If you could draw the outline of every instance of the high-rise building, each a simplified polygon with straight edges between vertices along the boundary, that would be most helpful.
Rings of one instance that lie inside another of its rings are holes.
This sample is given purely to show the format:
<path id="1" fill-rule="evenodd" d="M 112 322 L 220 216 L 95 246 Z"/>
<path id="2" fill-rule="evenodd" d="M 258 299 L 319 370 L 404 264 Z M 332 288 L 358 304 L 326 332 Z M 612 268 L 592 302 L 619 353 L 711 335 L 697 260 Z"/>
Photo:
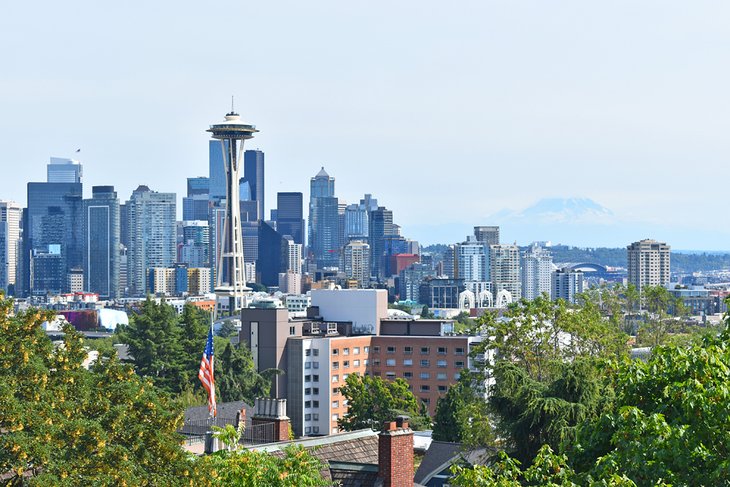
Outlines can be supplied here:
<path id="1" fill-rule="evenodd" d="M 490 264 L 492 288 L 496 297 L 501 290 L 505 290 L 509 292 L 513 301 L 517 301 L 521 298 L 520 253 L 517 245 L 501 244 L 494 244 L 490 246 Z"/>
<path id="2" fill-rule="evenodd" d="M 301 192 L 277 192 L 276 230 L 283 235 L 290 235 L 296 244 L 304 245 L 303 195 Z"/>
<path id="3" fill-rule="evenodd" d="M 20 205 L 12 201 L 4 201 L 0 200 L 0 289 L 8 292 L 9 288 L 15 295 L 16 279 L 21 241 L 21 232 L 22 210 Z"/>
<path id="4" fill-rule="evenodd" d="M 51 157 L 50 162 L 47 166 L 47 182 L 52 183 L 82 183 L 82 164 L 76 160 L 64 158 Z"/>
<path id="5" fill-rule="evenodd" d="M 500 243 L 500 226 L 474 226 L 474 233 L 476 240 L 485 244 L 488 246 L 495 245 Z"/>
<path id="6" fill-rule="evenodd" d="M 218 201 L 222 200 L 226 198 L 226 167 L 225 162 L 229 148 L 228 141 L 210 140 L 209 143 L 209 191 L 208 193 L 211 200 Z"/>
<path id="7" fill-rule="evenodd" d="M 265 192 L 265 178 L 264 153 L 257 149 L 253 150 L 246 150 L 244 153 L 244 181 L 248 183 L 250 192 L 249 200 L 256 202 L 256 219 L 265 219 L 265 202 L 264 198 Z"/>
<path id="8" fill-rule="evenodd" d="M 562 299 L 569 303 L 576 303 L 576 296 L 584 291 L 584 287 L 583 272 L 579 270 L 573 270 L 566 268 L 553 272 L 551 276 L 551 300 Z"/>
<path id="9" fill-rule="evenodd" d="M 120 221 L 119 200 L 113 186 L 93 186 L 92 191 L 92 198 L 84 201 L 84 232 L 85 240 L 84 263 L 84 290 L 98 294 L 103 299 L 114 299 L 120 297 L 119 286 L 119 269 Z"/>
<path id="10" fill-rule="evenodd" d="M 365 194 L 358 204 L 353 204 L 346 206 L 345 211 L 344 231 L 346 242 L 352 239 L 366 241 L 369 235 L 369 218 L 370 212 L 378 209 L 377 199 L 372 198 L 371 194 Z"/>
<path id="11" fill-rule="evenodd" d="M 128 277 L 129 295 L 134 296 L 144 296 L 147 291 L 147 269 L 154 267 L 170 267 L 176 262 L 176 193 L 162 193 L 151 191 L 147 186 L 141 185 L 132 194 L 130 200 L 126 202 L 128 217 L 129 238 L 128 257 Z"/>
<path id="12" fill-rule="evenodd" d="M 399 300 L 407 300 L 415 302 L 419 302 L 420 296 L 420 286 L 427 277 L 433 277 L 435 273 L 432 266 L 429 263 L 417 262 L 402 270 L 399 275 Z"/>
<path id="13" fill-rule="evenodd" d="M 187 195 L 183 199 L 183 221 L 197 221 L 209 219 L 209 202 L 210 178 L 206 177 L 187 178 Z"/>
<path id="14" fill-rule="evenodd" d="M 280 234 L 270 226 L 267 222 L 259 221 L 258 252 L 258 259 L 256 262 L 256 272 L 259 277 L 256 281 L 266 286 L 278 286 L 279 280 L 279 274 L 287 271 L 287 266 L 289 262 L 289 248 L 288 241 Z"/>
<path id="15" fill-rule="evenodd" d="M 315 211 L 314 208 L 318 198 L 330 197 L 334 197 L 335 189 L 335 177 L 330 177 L 323 167 L 310 181 L 310 196 L 309 209 L 308 236 L 307 245 L 311 248 L 313 245 L 315 229 L 314 215 Z"/>
<path id="16" fill-rule="evenodd" d="M 371 264 L 371 275 L 376 278 L 379 282 L 384 282 L 386 275 L 387 258 L 386 247 L 386 237 L 394 235 L 393 212 L 382 206 L 370 212 L 369 223 L 369 241 L 371 253 L 370 266 Z"/>
<path id="17" fill-rule="evenodd" d="M 431 308 L 446 308 L 451 309 L 459 307 L 459 294 L 465 290 L 464 282 L 462 279 L 440 278 L 426 278 L 421 284 L 419 291 L 419 302 Z"/>
<path id="18" fill-rule="evenodd" d="M 192 178 L 187 178 L 187 196 L 200 195 L 208 195 L 210 190 L 210 177 L 194 177 Z"/>
<path id="19" fill-rule="evenodd" d="M 287 266 L 287 270 L 298 274 L 302 274 L 302 244 L 296 243 L 290 235 L 283 235 L 286 244 Z"/>
<path id="20" fill-rule="evenodd" d="M 522 262 L 521 266 L 522 278 L 522 297 L 528 300 L 533 300 L 544 293 L 549 296 L 551 295 L 552 277 L 553 268 L 552 255 L 549 251 L 533 243 L 527 250 L 522 253 Z"/>
<path id="21" fill-rule="evenodd" d="M 42 183 L 32 182 L 27 185 L 28 197 L 28 206 L 24 220 L 23 242 L 24 246 L 23 256 L 24 280 L 23 287 L 25 292 L 40 296 L 61 292 L 68 291 L 68 275 L 71 269 L 83 268 L 83 213 L 82 184 L 78 182 L 55 182 Z M 34 262 L 37 256 L 39 262 Z"/>
<path id="22" fill-rule="evenodd" d="M 310 206 L 311 210 L 310 217 L 310 224 L 312 231 L 310 245 L 310 252 L 312 253 L 318 268 L 322 269 L 326 267 L 337 267 L 339 264 L 341 232 L 340 231 L 339 202 L 337 198 L 333 196 L 323 196 L 314 199 L 314 203 Z"/>
<path id="23" fill-rule="evenodd" d="M 363 288 L 369 287 L 370 281 L 370 249 L 368 244 L 362 241 L 354 240 L 345 245 L 343 252 L 344 270 L 345 276 L 349 279 L 353 279 L 357 281 L 358 287 Z"/>
<path id="24" fill-rule="evenodd" d="M 455 247 L 457 263 L 455 270 L 455 277 L 463 279 L 466 282 L 487 282 L 490 280 L 489 261 L 489 250 L 485 243 L 481 242 L 474 236 L 467 236 L 467 240 Z"/>
<path id="25" fill-rule="evenodd" d="M 669 284 L 670 280 L 670 246 L 665 243 L 649 239 L 646 239 L 627 245 L 628 283 L 635 285 L 638 290 L 640 290 L 647 286 L 665 286 Z"/>
<path id="26" fill-rule="evenodd" d="M 246 296 L 250 290 L 246 285 L 243 232 L 241 225 L 239 186 L 244 141 L 252 138 L 258 130 L 251 124 L 244 122 L 238 114 L 232 111 L 225 115 L 225 121 L 210 126 L 208 130 L 216 140 L 222 155 L 222 163 L 225 170 L 225 198 L 223 234 L 217 240 L 221 243 L 220 257 L 216 271 L 216 281 L 215 290 L 217 297 L 216 316 L 226 313 L 233 315 L 246 305 Z M 213 174 L 211 174 L 211 198 L 213 198 Z"/>
<path id="27" fill-rule="evenodd" d="M 207 220 L 195 220 L 182 222 L 183 239 L 178 258 L 179 262 L 187 264 L 189 268 L 207 267 L 211 267 L 210 258 L 210 228 Z"/>

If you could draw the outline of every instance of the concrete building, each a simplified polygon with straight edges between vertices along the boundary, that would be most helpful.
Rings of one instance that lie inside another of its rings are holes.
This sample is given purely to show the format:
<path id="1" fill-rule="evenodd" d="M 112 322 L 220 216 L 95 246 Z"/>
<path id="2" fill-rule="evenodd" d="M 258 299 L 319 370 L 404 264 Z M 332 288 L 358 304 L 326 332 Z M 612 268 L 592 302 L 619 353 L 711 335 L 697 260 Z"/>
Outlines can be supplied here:
<path id="1" fill-rule="evenodd" d="M 439 278 L 428 278 L 423 281 L 419 290 L 419 302 L 431 308 L 455 309 L 459 307 L 459 294 L 465 290 L 464 280 L 460 279 Z"/>
<path id="2" fill-rule="evenodd" d="M 344 271 L 346 278 L 356 280 L 359 288 L 367 288 L 370 284 L 370 246 L 366 243 L 359 240 L 349 242 L 344 248 L 343 255 Z"/>
<path id="3" fill-rule="evenodd" d="M 489 257 L 489 249 L 484 242 L 479 241 L 475 236 L 467 236 L 467 240 L 464 242 L 455 246 L 455 251 L 457 264 L 455 267 L 455 278 L 463 279 L 466 282 L 487 282 L 490 280 Z"/>
<path id="4" fill-rule="evenodd" d="M 302 276 L 300 273 L 296 273 L 292 271 L 287 271 L 279 274 L 279 282 L 278 286 L 281 293 L 291 294 L 298 295 L 302 293 Z"/>
<path id="5" fill-rule="evenodd" d="M 522 285 L 522 297 L 528 300 L 533 300 L 542 294 L 551 295 L 552 277 L 553 268 L 552 255 L 549 251 L 535 244 L 534 244 L 522 253 L 521 267 Z"/>
<path id="6" fill-rule="evenodd" d="M 187 269 L 188 277 L 188 293 L 194 296 L 198 296 L 210 293 L 211 291 L 211 269 L 208 267 L 190 267 Z"/>
<path id="7" fill-rule="evenodd" d="M 550 295 L 552 300 L 562 299 L 569 303 L 574 304 L 576 301 L 576 295 L 584 291 L 584 285 L 583 272 L 579 270 L 572 270 L 567 268 L 554 271 L 551 276 L 551 293 Z"/>
<path id="8" fill-rule="evenodd" d="M 628 283 L 635 285 L 638 291 L 647 286 L 665 286 L 669 284 L 670 280 L 670 246 L 665 243 L 654 240 L 646 239 L 627 245 Z"/>
<path id="9" fill-rule="evenodd" d="M 22 208 L 18 203 L 11 201 L 4 201 L 0 200 L 0 289 L 7 291 L 16 287 L 16 279 L 18 264 L 18 259 L 21 242 L 21 234 Z"/>
<path id="10" fill-rule="evenodd" d="M 82 164 L 77 160 L 69 159 L 65 158 L 51 157 L 50 162 L 47 166 L 47 182 L 52 183 L 82 183 Z"/>
<path id="11" fill-rule="evenodd" d="M 500 226 L 474 226 L 474 235 L 477 241 L 481 242 L 487 245 L 487 249 L 491 245 L 498 245 L 500 242 Z"/>
<path id="12" fill-rule="evenodd" d="M 519 249 L 516 245 L 502 244 L 492 244 L 490 247 L 490 273 L 494 296 L 504 289 L 510 293 L 513 301 L 518 301 L 521 297 L 520 254 Z"/>
<path id="13" fill-rule="evenodd" d="M 127 255 L 128 261 L 128 283 L 130 296 L 141 297 L 146 295 L 147 270 L 154 267 L 170 267 L 176 262 L 176 193 L 161 193 L 152 191 L 146 186 L 142 185 L 135 190 L 127 204 L 128 223 L 130 244 Z"/>

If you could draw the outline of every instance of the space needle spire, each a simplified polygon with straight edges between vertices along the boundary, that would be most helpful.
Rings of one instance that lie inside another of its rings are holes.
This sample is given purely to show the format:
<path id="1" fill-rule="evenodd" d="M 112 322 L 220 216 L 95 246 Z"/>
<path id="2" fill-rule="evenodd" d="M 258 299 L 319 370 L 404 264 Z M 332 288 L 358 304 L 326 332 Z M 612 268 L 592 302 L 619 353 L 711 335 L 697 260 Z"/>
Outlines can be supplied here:
<path id="1" fill-rule="evenodd" d="M 218 239 L 216 270 L 216 284 L 214 289 L 216 296 L 216 319 L 225 315 L 233 315 L 246 305 L 246 299 L 251 290 L 246 284 L 240 211 L 240 197 L 239 182 L 243 156 L 244 141 L 253 137 L 257 130 L 254 125 L 242 121 L 240 115 L 233 110 L 233 96 L 232 99 L 232 111 L 226 114 L 223 122 L 211 125 L 207 132 L 212 133 L 212 138 L 220 141 L 226 177 L 226 195 L 223 228 L 223 233 Z"/>

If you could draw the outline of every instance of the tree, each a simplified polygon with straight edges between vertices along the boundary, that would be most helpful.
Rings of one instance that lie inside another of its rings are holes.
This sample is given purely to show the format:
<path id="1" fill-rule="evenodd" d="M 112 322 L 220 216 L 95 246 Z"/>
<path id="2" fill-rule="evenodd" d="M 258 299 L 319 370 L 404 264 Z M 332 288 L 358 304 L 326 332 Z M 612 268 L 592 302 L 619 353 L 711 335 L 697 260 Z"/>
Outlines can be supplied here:
<path id="1" fill-rule="evenodd" d="M 446 395 L 439 398 L 436 409 L 433 428 L 433 439 L 437 441 L 444 441 L 462 443 L 468 446 L 484 446 L 493 445 L 495 440 L 489 417 L 488 404 L 481 392 L 483 388 L 478 386 L 477 381 L 468 371 L 462 371 L 458 382 L 450 387 Z"/>
<path id="2" fill-rule="evenodd" d="M 346 380 L 340 391 L 348 402 L 348 412 L 338 421 L 340 427 L 348 431 L 369 428 L 378 431 L 384 422 L 394 420 L 396 416 L 402 414 L 410 416 L 410 427 L 416 430 L 424 428 L 431 424 L 423 406 L 408 388 L 408 383 L 402 379 L 387 381 L 378 376 L 362 376 L 351 373 Z"/>
<path id="3" fill-rule="evenodd" d="M 182 419 L 182 412 L 176 409 L 169 397 L 135 374 L 131 367 L 120 363 L 115 354 L 104 354 L 89 371 L 81 366 L 87 355 L 83 338 L 68 324 L 64 329 L 63 343 L 55 348 L 41 328 L 41 323 L 53 316 L 35 309 L 12 316 L 12 302 L 0 295 L 0 472 L 11 475 L 8 484 L 59 485 L 182 485 L 191 475 L 186 453 L 180 447 L 181 438 L 175 432 Z"/>
<path id="4" fill-rule="evenodd" d="M 267 397 L 270 391 L 271 381 L 257 372 L 249 349 L 236 347 L 228 341 L 220 354 L 216 385 L 221 397 L 226 401 L 242 400 L 252 405 L 256 397 Z"/>

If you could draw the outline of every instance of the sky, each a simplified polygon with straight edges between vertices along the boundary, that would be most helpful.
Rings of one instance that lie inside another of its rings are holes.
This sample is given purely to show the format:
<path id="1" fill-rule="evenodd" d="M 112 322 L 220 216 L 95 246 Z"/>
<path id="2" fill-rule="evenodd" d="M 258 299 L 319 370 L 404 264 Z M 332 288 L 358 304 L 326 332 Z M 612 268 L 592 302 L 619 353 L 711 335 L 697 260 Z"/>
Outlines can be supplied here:
<path id="1" fill-rule="evenodd" d="M 323 166 L 336 180 L 336 195 L 353 203 L 369 192 L 392 211 L 404 234 L 425 243 L 462 241 L 470 229 L 508 211 L 519 213 L 545 199 L 587 198 L 609 210 L 614 216 L 601 233 L 581 229 L 580 225 L 544 225 L 530 234 L 531 224 L 502 238 L 548 240 L 587 246 L 618 246 L 649 236 L 683 249 L 730 250 L 726 185 L 730 177 L 730 63 L 730 3 L 718 1 L 512 1 L 228 2 L 108 2 L 6 2 L 0 19 L 0 198 L 25 203 L 27 181 L 44 181 L 49 157 L 77 157 L 84 165 L 84 192 L 90 196 L 91 186 L 113 184 L 124 201 L 139 184 L 184 196 L 187 177 L 208 175 L 207 126 L 222 119 L 234 94 L 237 111 L 261 131 L 246 146 L 266 153 L 266 212 L 275 206 L 276 191 L 302 191 L 308 199 L 309 180 Z"/>

